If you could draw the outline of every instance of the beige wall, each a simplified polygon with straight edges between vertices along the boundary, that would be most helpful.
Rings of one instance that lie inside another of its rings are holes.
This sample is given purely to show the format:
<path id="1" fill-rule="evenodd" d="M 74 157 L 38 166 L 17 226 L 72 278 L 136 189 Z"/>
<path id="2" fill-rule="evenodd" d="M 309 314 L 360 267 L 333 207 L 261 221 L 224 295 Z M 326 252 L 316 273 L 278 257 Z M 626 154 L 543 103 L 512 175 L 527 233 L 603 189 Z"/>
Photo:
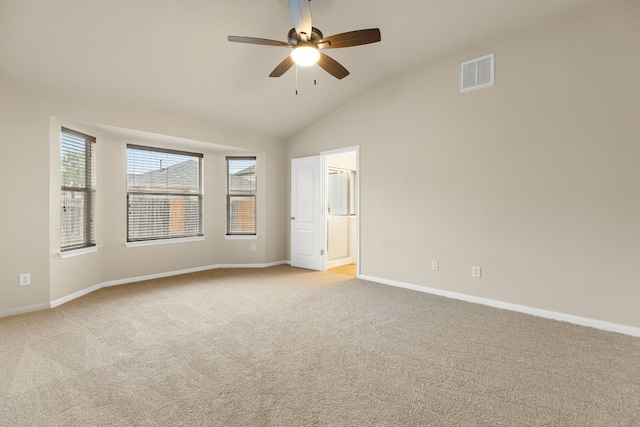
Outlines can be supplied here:
<path id="1" fill-rule="evenodd" d="M 15 86 L 0 80 L 0 144 L 2 200 L 0 219 L 0 315 L 46 307 L 49 303 L 106 282 L 223 264 L 262 265 L 286 260 L 284 236 L 284 150 L 281 142 L 231 129 L 216 123 L 206 123 L 118 106 L 96 103 Z M 125 247 L 126 233 L 126 143 L 189 149 L 204 153 L 204 241 L 131 248 Z M 59 127 L 65 125 L 98 137 L 98 199 L 96 216 L 97 252 L 64 259 L 59 258 Z M 258 240 L 224 240 L 225 226 L 225 155 L 256 154 L 258 177 Z M 31 272 L 32 285 L 18 287 L 18 275 Z M 250 252 L 250 244 L 257 244 L 256 252 Z"/>
<path id="2" fill-rule="evenodd" d="M 640 2 L 615 1 L 516 35 L 453 54 L 389 79 L 286 143 L 209 123 L 41 92 L 0 81 L 0 178 L 2 201 L 0 223 L 0 315 L 39 307 L 102 282 L 218 264 L 264 264 L 288 259 L 288 160 L 342 147 L 360 146 L 361 243 L 361 273 L 370 276 L 632 326 L 639 327 L 640 273 L 640 200 L 638 196 L 640 144 L 640 84 L 635 71 L 640 68 Z M 100 248 L 97 253 L 61 260 L 56 250 L 56 147 L 51 148 L 57 121 L 104 125 L 212 144 L 205 152 L 205 172 L 217 181 L 204 190 L 215 197 L 204 202 L 206 241 L 140 248 L 124 248 L 124 147 L 128 141 L 102 127 L 99 181 L 102 185 L 98 229 Z M 224 204 L 214 202 L 221 193 L 225 150 L 244 149 L 259 156 L 259 250 L 250 253 L 250 242 L 223 240 Z M 459 62 L 490 52 L 496 52 L 496 87 L 461 95 L 458 91 Z M 32 285 L 19 288 L 18 274 L 30 272 Z M 471 279 L 471 265 L 482 266 L 483 278 Z M 440 261 L 440 271 L 428 270 L 430 260 Z"/>
<path id="3" fill-rule="evenodd" d="M 288 141 L 288 159 L 360 144 L 361 246 L 361 273 L 369 276 L 640 328 L 640 199 L 638 190 L 640 182 L 640 82 L 636 72 L 640 67 L 640 1 L 615 1 L 516 35 L 453 54 L 391 78 Z M 464 94 L 459 94 L 459 63 L 490 52 L 496 53 L 496 86 Z M 482 279 L 471 278 L 471 266 L 482 266 Z M 431 271 L 430 260 L 440 261 L 440 271 Z"/>

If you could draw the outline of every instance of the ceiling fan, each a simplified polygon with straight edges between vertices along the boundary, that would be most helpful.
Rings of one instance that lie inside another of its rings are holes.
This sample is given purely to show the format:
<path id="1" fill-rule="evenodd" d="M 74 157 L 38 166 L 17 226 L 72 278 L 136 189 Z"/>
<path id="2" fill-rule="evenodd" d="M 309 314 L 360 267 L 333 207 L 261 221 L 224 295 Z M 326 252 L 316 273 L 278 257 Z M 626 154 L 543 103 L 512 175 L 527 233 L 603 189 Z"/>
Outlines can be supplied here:
<path id="1" fill-rule="evenodd" d="M 294 26 L 287 35 L 287 41 L 280 41 L 260 38 L 240 36 L 228 36 L 228 41 L 244 43 L 292 48 L 291 55 L 284 60 L 271 72 L 270 77 L 280 77 L 295 64 L 302 66 L 309 66 L 317 63 L 322 68 L 337 79 L 341 79 L 349 75 L 349 71 L 334 59 L 321 52 L 322 50 L 358 46 L 381 41 L 381 34 L 378 28 L 366 29 L 351 31 L 331 36 L 325 38 L 320 30 L 312 26 L 310 0 L 289 0 L 289 9 Z"/>

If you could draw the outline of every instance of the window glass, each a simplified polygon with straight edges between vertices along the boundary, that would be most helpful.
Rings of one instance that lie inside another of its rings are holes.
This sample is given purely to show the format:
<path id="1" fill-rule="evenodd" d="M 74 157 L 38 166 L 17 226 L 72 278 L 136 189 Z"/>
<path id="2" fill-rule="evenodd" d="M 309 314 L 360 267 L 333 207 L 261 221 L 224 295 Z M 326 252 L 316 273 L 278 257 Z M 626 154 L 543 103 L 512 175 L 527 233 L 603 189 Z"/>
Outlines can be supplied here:
<path id="1" fill-rule="evenodd" d="M 129 144 L 127 148 L 127 207 L 128 211 L 127 230 L 127 242 L 137 241 L 202 236 L 202 201 L 201 174 L 202 154 L 138 146 Z"/>
<path id="2" fill-rule="evenodd" d="M 257 190 L 256 175 L 256 157 L 227 157 L 227 235 L 256 235 L 256 194 Z"/>
<path id="3" fill-rule="evenodd" d="M 331 215 L 355 215 L 355 171 L 328 168 L 328 184 L 327 188 L 328 212 Z"/>
<path id="4" fill-rule="evenodd" d="M 95 186 L 95 157 L 94 152 L 95 138 L 66 128 L 62 128 L 61 137 L 61 231 L 61 252 L 95 246 L 95 231 L 94 220 L 95 198 L 96 191 Z"/>

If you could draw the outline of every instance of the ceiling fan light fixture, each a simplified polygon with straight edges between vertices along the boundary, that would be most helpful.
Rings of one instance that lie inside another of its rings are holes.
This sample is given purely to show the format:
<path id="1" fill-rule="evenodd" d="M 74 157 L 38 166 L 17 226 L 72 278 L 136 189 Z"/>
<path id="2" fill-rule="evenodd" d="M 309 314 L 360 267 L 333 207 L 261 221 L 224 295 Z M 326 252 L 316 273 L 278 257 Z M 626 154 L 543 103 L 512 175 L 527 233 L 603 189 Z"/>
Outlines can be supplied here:
<path id="1" fill-rule="evenodd" d="M 294 48 L 290 55 L 293 60 L 296 64 L 300 66 L 307 67 L 313 65 L 317 63 L 320 57 L 320 53 L 316 47 L 312 43 L 306 42 L 301 42 Z"/>
<path id="2" fill-rule="evenodd" d="M 269 77 L 280 77 L 295 65 L 306 67 L 316 64 L 325 71 L 337 79 L 342 79 L 349 75 L 349 71 L 338 62 L 319 50 L 351 47 L 374 43 L 381 41 L 380 28 L 371 28 L 345 32 L 327 37 L 317 28 L 312 26 L 310 0 L 288 0 L 291 17 L 294 26 L 289 31 L 287 35 L 287 41 L 281 41 L 261 38 L 241 36 L 227 36 L 228 41 L 233 42 L 282 47 L 292 49 L 291 53 L 278 64 L 269 75 Z"/>

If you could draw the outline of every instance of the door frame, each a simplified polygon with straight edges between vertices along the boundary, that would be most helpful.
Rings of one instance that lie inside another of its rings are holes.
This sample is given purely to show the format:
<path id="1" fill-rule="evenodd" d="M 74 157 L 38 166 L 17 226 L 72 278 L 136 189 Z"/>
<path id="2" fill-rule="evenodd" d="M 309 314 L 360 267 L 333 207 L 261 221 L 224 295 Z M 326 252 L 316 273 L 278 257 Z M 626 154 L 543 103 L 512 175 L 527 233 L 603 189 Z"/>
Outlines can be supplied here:
<path id="1" fill-rule="evenodd" d="M 325 225 L 324 229 L 323 246 L 325 255 L 322 260 L 322 271 L 327 271 L 326 253 L 327 254 L 328 233 L 326 225 L 327 217 L 327 211 L 326 207 L 328 202 L 327 196 L 328 180 L 328 170 L 326 158 L 328 156 L 355 151 L 356 155 L 355 205 L 356 223 L 356 252 L 355 256 L 356 272 L 356 277 L 360 277 L 361 266 L 360 263 L 360 177 L 360 145 L 354 146 L 320 152 L 321 159 L 322 181 L 322 189 L 323 217 L 322 219 Z"/>

